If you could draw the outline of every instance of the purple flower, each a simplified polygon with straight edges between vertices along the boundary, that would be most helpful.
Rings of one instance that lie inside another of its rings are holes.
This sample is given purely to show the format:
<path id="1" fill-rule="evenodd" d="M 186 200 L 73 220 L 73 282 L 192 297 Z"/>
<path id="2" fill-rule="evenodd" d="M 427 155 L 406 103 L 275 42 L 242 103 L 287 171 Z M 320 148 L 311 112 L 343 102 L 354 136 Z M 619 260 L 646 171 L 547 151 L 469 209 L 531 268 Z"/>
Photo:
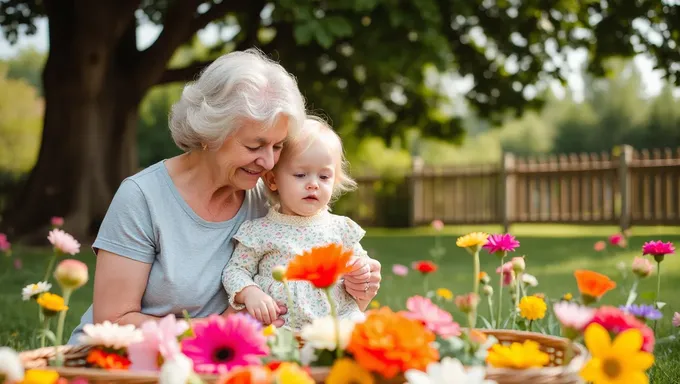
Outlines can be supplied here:
<path id="1" fill-rule="evenodd" d="M 642 305 L 633 304 L 628 306 L 620 306 L 619 308 L 620 310 L 636 317 L 641 320 L 658 320 L 662 318 L 662 313 L 651 305 L 642 304 Z"/>
<path id="2" fill-rule="evenodd" d="M 491 254 L 497 254 L 502 255 L 508 252 L 512 252 L 521 245 L 515 238 L 515 237 L 509 234 L 493 234 L 489 236 L 487 241 L 483 248 L 487 250 Z"/>

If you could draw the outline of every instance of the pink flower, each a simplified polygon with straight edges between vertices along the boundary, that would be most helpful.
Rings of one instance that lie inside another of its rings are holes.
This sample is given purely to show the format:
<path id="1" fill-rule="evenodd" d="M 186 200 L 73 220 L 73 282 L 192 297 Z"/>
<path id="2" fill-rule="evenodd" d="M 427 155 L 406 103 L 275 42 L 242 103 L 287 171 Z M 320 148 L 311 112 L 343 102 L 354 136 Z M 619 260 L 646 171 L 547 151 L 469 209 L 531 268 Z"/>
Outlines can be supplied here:
<path id="1" fill-rule="evenodd" d="M 471 312 L 477 308 L 480 299 L 478 294 L 474 293 L 468 293 L 468 294 L 456 296 L 455 303 L 458 309 L 462 312 L 467 314 Z"/>
<path id="2" fill-rule="evenodd" d="M 625 247 L 626 243 L 625 238 L 622 234 L 618 233 L 610 236 L 608 240 L 610 244 L 614 246 Z"/>
<path id="3" fill-rule="evenodd" d="M 59 229 L 54 229 L 49 232 L 48 239 L 55 249 L 60 252 L 66 254 L 74 255 L 80 252 L 80 243 L 76 240 L 69 234 Z"/>
<path id="4" fill-rule="evenodd" d="M 511 284 L 514 278 L 513 265 L 512 261 L 511 261 L 504 263 L 502 267 L 502 271 L 503 285 L 506 286 Z M 501 267 L 496 268 L 496 273 L 500 274 L 501 272 Z"/>
<path id="5" fill-rule="evenodd" d="M 606 243 L 603 241 L 599 241 L 594 244 L 594 250 L 598 252 L 599 252 L 603 251 L 606 247 Z"/>
<path id="6" fill-rule="evenodd" d="M 195 323 L 194 328 L 195 337 L 183 339 L 181 343 L 183 353 L 193 361 L 197 373 L 216 374 L 222 374 L 235 367 L 260 364 L 260 357 L 266 356 L 269 352 L 266 338 L 263 333 L 247 314 L 238 313 L 226 317 L 211 315 L 207 320 Z"/>
<path id="7" fill-rule="evenodd" d="M 590 323 L 593 318 L 595 313 L 595 309 L 590 307 L 582 306 L 576 303 L 566 302 L 558 302 L 553 307 L 555 315 L 563 326 L 578 331 L 582 331 L 586 325 Z"/>
<path id="8" fill-rule="evenodd" d="M 504 255 L 507 252 L 512 252 L 521 245 L 515 238 L 515 237 L 509 234 L 493 234 L 488 237 L 487 243 L 482 247 L 485 249 L 491 254 L 497 254 L 500 256 Z"/>
<path id="9" fill-rule="evenodd" d="M 651 241 L 644 243 L 642 250 L 644 255 L 661 256 L 672 254 L 674 253 L 675 249 L 672 243 L 670 242 L 665 243 L 661 241 Z"/>
<path id="10" fill-rule="evenodd" d="M 459 324 L 453 321 L 452 315 L 448 312 L 443 310 L 435 304 L 430 299 L 420 296 L 413 296 L 408 299 L 406 303 L 407 311 L 401 311 L 400 314 L 411 319 L 420 321 L 430 330 L 444 338 L 455 336 L 459 336 L 461 333 Z"/>
<path id="11" fill-rule="evenodd" d="M 11 249 L 11 243 L 7 240 L 7 236 L 5 234 L 1 233 L 0 234 L 0 252 L 5 252 Z"/>
<path id="12" fill-rule="evenodd" d="M 680 327 L 680 314 L 679 312 L 675 312 L 672 319 L 672 323 L 674 327 Z"/>
<path id="13" fill-rule="evenodd" d="M 161 362 L 159 356 L 164 360 L 170 360 L 176 355 L 181 353 L 178 337 L 184 333 L 189 327 L 186 321 L 176 319 L 175 315 L 170 314 L 159 321 L 151 320 L 142 324 L 141 328 L 141 332 L 143 336 L 143 341 L 133 343 L 128 346 L 128 353 L 131 363 L 130 370 L 145 371 L 143 370 L 159 371 Z"/>
<path id="14" fill-rule="evenodd" d="M 633 273 L 642 278 L 648 277 L 652 274 L 654 267 L 650 260 L 642 257 L 635 257 L 632 263 L 632 269 Z"/>
<path id="15" fill-rule="evenodd" d="M 444 222 L 443 224 L 442 220 L 436 219 L 431 222 L 431 226 L 437 231 L 441 231 L 444 227 Z"/>
<path id="16" fill-rule="evenodd" d="M 88 268 L 86 264 L 78 260 L 70 259 L 65 259 L 58 264 L 53 275 L 61 287 L 68 289 L 78 289 L 87 283 L 88 279 Z"/>
<path id="17" fill-rule="evenodd" d="M 409 272 L 409 268 L 403 265 L 399 264 L 394 264 L 392 268 L 392 272 L 396 275 L 399 276 L 406 276 Z"/>
<path id="18" fill-rule="evenodd" d="M 51 218 L 51 225 L 56 228 L 62 227 L 64 223 L 64 219 L 65 218 L 56 216 Z"/>
<path id="19" fill-rule="evenodd" d="M 648 326 L 631 315 L 624 312 L 617 308 L 609 306 L 602 306 L 596 310 L 593 319 L 587 324 L 597 323 L 603 326 L 608 331 L 616 335 L 628 329 L 637 329 L 641 332 L 643 339 L 642 351 L 653 353 L 655 341 L 654 333 Z"/>

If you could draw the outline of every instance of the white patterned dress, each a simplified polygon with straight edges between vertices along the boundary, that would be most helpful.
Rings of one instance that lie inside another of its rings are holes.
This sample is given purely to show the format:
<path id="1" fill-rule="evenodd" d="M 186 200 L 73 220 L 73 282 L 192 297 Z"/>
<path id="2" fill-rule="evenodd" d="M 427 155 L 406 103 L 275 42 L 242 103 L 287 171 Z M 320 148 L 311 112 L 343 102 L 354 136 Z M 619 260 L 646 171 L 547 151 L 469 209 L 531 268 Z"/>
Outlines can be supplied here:
<path id="1" fill-rule="evenodd" d="M 243 223 L 234 237 L 238 242 L 232 256 L 222 274 L 222 283 L 228 294 L 230 305 L 238 310 L 243 309 L 245 305 L 234 303 L 234 296 L 247 286 L 256 285 L 278 302 L 288 303 L 283 283 L 275 281 L 272 277 L 272 269 L 280 264 L 286 266 L 297 255 L 316 246 L 323 246 L 332 243 L 342 244 L 345 248 L 353 250 L 355 256 L 368 257 L 360 242 L 366 232 L 356 223 L 347 217 L 332 214 L 326 210 L 310 217 L 286 215 L 279 213 L 275 208 L 271 208 L 266 216 Z M 290 281 L 288 285 L 292 295 L 293 306 L 283 318 L 287 326 L 296 331 L 313 320 L 330 314 L 330 307 L 324 291 L 316 288 L 307 281 Z M 347 293 L 342 278 L 336 285 L 332 293 L 340 318 L 362 319 L 363 315 L 354 298 Z M 290 313 L 294 313 L 294 324 L 290 324 Z"/>

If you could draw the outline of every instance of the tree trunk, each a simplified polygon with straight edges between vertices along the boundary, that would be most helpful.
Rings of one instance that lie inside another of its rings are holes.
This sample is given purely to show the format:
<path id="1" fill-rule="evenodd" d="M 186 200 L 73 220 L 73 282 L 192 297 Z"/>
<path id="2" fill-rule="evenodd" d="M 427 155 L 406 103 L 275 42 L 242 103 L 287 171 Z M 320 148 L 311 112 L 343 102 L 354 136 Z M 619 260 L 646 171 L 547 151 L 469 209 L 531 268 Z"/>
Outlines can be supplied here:
<path id="1" fill-rule="evenodd" d="M 116 44 L 112 44 L 109 28 L 117 28 L 111 23 L 122 23 L 105 12 L 94 13 L 72 8 L 59 1 L 59 6 L 50 17 L 50 54 L 43 72 L 46 105 L 42 142 L 38 160 L 26 183 L 13 200 L 6 216 L 4 229 L 12 238 L 45 244 L 51 216 L 64 216 L 66 225 L 64 229 L 82 241 L 88 241 L 95 234 L 117 188 L 123 178 L 134 173 L 137 165 L 135 136 L 140 92 L 127 75 L 133 56 L 126 57 L 126 52 L 136 53 L 134 34 L 135 22 L 129 23 L 126 31 L 117 36 Z M 92 24 L 103 23 L 96 26 L 102 33 L 93 33 Z"/>

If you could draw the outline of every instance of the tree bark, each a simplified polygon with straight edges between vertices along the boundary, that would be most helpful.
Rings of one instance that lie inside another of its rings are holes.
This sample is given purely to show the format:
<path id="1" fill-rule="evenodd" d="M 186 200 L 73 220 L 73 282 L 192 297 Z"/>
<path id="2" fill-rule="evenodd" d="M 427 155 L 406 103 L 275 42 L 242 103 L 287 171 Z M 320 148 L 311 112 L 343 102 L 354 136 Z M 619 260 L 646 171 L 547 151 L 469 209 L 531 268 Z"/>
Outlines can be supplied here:
<path id="1" fill-rule="evenodd" d="M 114 13 L 78 10 L 73 2 L 59 2 L 58 8 L 50 16 L 50 53 L 43 72 L 46 104 L 42 142 L 37 162 L 26 183 L 14 197 L 7 213 L 3 228 L 12 238 L 45 245 L 51 216 L 65 216 L 65 229 L 82 241 L 88 241 L 95 233 L 121 180 L 134 173 L 137 165 L 135 136 L 137 120 L 137 107 L 141 97 L 138 87 L 132 82 L 127 74 L 137 52 L 134 37 L 134 15 L 130 13 L 128 25 L 115 37 L 109 32 L 124 23 Z M 97 23 L 100 33 L 93 32 L 92 23 Z"/>

